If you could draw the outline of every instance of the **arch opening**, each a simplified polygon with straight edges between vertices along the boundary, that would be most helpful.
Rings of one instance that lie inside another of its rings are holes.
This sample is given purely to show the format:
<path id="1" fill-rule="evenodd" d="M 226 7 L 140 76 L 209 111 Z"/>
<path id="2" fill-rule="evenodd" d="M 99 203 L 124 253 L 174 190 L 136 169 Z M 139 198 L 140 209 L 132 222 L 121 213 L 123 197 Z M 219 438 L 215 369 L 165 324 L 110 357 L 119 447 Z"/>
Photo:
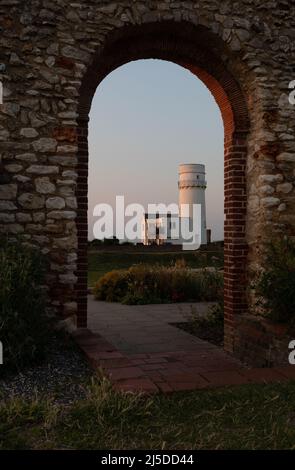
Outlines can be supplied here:
<path id="1" fill-rule="evenodd" d="M 77 191 L 78 213 L 77 225 L 78 237 L 78 264 L 77 275 L 78 327 L 87 327 L 87 257 L 88 223 L 87 217 L 88 203 L 87 195 L 88 189 L 88 122 L 91 103 L 96 90 L 100 83 L 108 74 L 119 66 L 134 60 L 154 58 L 168 60 L 188 69 L 204 83 L 212 94 L 221 112 L 224 126 L 224 185 L 225 207 L 224 240 L 224 288 L 225 330 L 224 346 L 227 351 L 233 352 L 235 317 L 245 312 L 247 308 L 246 295 L 246 269 L 247 247 L 245 236 L 246 216 L 246 176 L 247 137 L 249 129 L 248 112 L 244 96 L 241 89 L 226 65 L 225 51 L 213 35 L 204 28 L 196 28 L 189 24 L 173 23 L 168 22 L 121 28 L 107 40 L 104 48 L 100 50 L 86 73 L 81 87 L 78 114 L 78 178 Z"/>

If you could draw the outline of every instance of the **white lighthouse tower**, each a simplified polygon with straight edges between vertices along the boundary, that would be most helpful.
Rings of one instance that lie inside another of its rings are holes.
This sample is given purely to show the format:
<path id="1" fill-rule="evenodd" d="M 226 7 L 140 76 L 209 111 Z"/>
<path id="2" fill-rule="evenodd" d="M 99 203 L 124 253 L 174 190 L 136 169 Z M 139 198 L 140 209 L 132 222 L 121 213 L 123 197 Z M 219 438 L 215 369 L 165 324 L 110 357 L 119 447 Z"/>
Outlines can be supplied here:
<path id="1" fill-rule="evenodd" d="M 205 165 L 201 164 L 181 164 L 179 167 L 179 180 L 178 184 L 179 190 L 179 203 L 180 217 L 188 216 L 182 212 L 182 205 L 186 203 L 189 207 L 189 216 L 191 220 L 193 216 L 193 205 L 197 204 L 201 205 L 201 244 L 207 244 L 206 215 L 205 192 L 207 185 L 205 178 Z"/>

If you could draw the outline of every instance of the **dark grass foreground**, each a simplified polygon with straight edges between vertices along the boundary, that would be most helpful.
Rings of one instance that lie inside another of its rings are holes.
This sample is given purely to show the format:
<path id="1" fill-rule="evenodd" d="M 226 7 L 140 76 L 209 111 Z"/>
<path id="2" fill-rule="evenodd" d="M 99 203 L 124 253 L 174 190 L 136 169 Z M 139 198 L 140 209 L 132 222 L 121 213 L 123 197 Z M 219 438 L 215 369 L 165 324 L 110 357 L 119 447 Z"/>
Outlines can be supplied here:
<path id="1" fill-rule="evenodd" d="M 18 399 L 2 401 L 0 405 L 0 449 L 202 449 L 289 449 L 295 447 L 295 383 L 270 385 L 244 386 L 212 391 L 203 391 L 154 396 L 150 398 L 137 395 L 119 393 L 111 389 L 109 383 L 96 381 L 88 387 L 86 399 L 77 401 L 69 405 L 55 404 L 47 397 L 41 398 L 30 401 Z"/>

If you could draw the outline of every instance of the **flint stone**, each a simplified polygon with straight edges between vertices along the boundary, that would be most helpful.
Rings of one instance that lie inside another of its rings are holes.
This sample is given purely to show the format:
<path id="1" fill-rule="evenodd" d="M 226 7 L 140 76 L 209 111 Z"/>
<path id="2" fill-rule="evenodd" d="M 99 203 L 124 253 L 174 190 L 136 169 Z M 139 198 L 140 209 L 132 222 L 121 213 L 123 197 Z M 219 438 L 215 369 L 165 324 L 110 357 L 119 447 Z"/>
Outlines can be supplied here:
<path id="1" fill-rule="evenodd" d="M 75 284 L 77 282 L 77 278 L 74 274 L 68 273 L 70 274 L 60 274 L 59 277 L 61 283 L 64 284 Z"/>
<path id="2" fill-rule="evenodd" d="M 10 173 L 16 173 L 20 172 L 23 168 L 22 165 L 16 164 L 7 164 L 9 165 L 5 165 L 5 170 Z"/>
<path id="3" fill-rule="evenodd" d="M 32 216 L 30 214 L 24 213 L 17 213 L 16 216 L 17 221 L 21 223 L 25 223 L 33 221 L 32 220 Z"/>
<path id="4" fill-rule="evenodd" d="M 51 218 L 55 220 L 63 220 L 61 219 L 74 220 L 76 217 L 76 212 L 72 211 L 50 211 L 52 212 L 48 213 L 48 218 Z"/>
<path id="5" fill-rule="evenodd" d="M 15 210 L 17 209 L 16 205 L 13 202 L 9 201 L 2 201 L 1 199 L 0 204 L 0 211 Z"/>
<path id="6" fill-rule="evenodd" d="M 284 152 L 277 156 L 277 161 L 282 162 L 289 162 L 294 163 L 295 161 L 295 153 L 292 153 Z"/>
<path id="7" fill-rule="evenodd" d="M 33 145 L 34 150 L 42 153 L 53 152 L 55 152 L 57 147 L 57 142 L 55 139 L 49 138 L 42 138 L 37 141 L 34 142 Z"/>
<path id="8" fill-rule="evenodd" d="M 68 45 L 68 46 L 63 47 L 61 51 L 63 56 L 69 58 L 77 60 L 85 61 L 87 62 L 89 55 L 87 52 L 80 50 L 72 46 Z"/>
<path id="9" fill-rule="evenodd" d="M 27 172 L 27 173 L 43 175 L 48 174 L 58 174 L 59 170 L 57 166 L 43 165 L 32 165 L 26 170 Z"/>
<path id="10" fill-rule="evenodd" d="M 43 208 L 45 203 L 45 200 L 43 196 L 41 196 L 31 193 L 23 193 L 18 199 L 19 204 L 26 209 L 36 209 Z"/>
<path id="11" fill-rule="evenodd" d="M 20 135 L 27 138 L 34 138 L 38 136 L 40 134 L 33 128 L 24 128 L 20 130 Z"/>
<path id="12" fill-rule="evenodd" d="M 280 199 L 273 197 L 266 197 L 261 199 L 261 204 L 266 208 L 270 208 L 276 206 L 278 206 L 280 203 Z"/>
<path id="13" fill-rule="evenodd" d="M 49 209 L 63 209 L 65 206 L 65 202 L 63 198 L 59 197 L 51 197 L 46 200 L 46 208 Z"/>
<path id="14" fill-rule="evenodd" d="M 51 183 L 48 177 L 45 177 L 41 178 L 36 178 L 35 183 L 37 192 L 43 194 L 47 194 L 54 193 L 56 187 L 55 186 L 53 183 Z"/>
<path id="15" fill-rule="evenodd" d="M 16 198 L 17 192 L 17 185 L 15 184 L 3 184 L 5 185 L 0 185 L 0 200 L 12 200 Z"/>
<path id="16" fill-rule="evenodd" d="M 285 182 L 286 183 L 278 184 L 276 188 L 277 192 L 281 192 L 282 193 L 287 194 L 291 192 L 293 188 L 293 185 L 291 183 Z"/>
<path id="17" fill-rule="evenodd" d="M 15 156 L 16 159 L 19 160 L 31 163 L 33 163 L 37 161 L 37 158 L 35 154 L 31 153 L 23 153 L 25 154 L 20 154 Z"/>
<path id="18" fill-rule="evenodd" d="M 260 175 L 259 178 L 259 183 L 264 184 L 279 183 L 283 181 L 283 177 L 281 174 L 277 174 L 275 175 Z"/>
<path id="19" fill-rule="evenodd" d="M 0 213 L 0 223 L 13 223 L 15 220 L 15 215 L 13 214 Z"/>

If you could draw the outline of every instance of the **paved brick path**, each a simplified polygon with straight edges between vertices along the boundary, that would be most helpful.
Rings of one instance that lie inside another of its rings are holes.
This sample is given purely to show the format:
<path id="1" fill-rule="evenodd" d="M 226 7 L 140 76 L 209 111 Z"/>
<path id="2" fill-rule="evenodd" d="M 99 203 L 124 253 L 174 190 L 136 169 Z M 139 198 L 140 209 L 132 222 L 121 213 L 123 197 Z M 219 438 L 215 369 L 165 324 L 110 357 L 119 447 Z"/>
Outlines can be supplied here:
<path id="1" fill-rule="evenodd" d="M 136 306 L 126 306 L 111 303 L 97 302 L 90 296 L 88 305 L 89 317 L 89 330 L 78 330 L 75 334 L 76 340 L 94 366 L 102 368 L 117 389 L 129 391 L 140 391 L 150 393 L 159 391 L 168 392 L 179 390 L 188 390 L 230 385 L 278 381 L 285 381 L 289 379 L 295 379 L 295 366 L 290 366 L 268 369 L 248 369 L 237 360 L 228 355 L 222 350 L 207 342 L 197 338 L 171 325 L 171 323 L 187 320 L 192 308 L 197 310 L 199 314 L 205 314 L 209 304 L 193 304 L 193 308 L 187 304 Z"/>
<path id="2" fill-rule="evenodd" d="M 184 350 L 182 351 L 198 350 L 204 342 L 172 325 L 173 323 L 186 321 L 193 311 L 197 311 L 200 316 L 204 314 L 212 303 L 188 304 L 137 305 L 133 306 L 104 302 L 96 302 L 91 295 L 88 300 L 88 327 L 95 333 L 99 333 L 122 352 L 128 355 L 137 354 L 166 352 Z"/>

